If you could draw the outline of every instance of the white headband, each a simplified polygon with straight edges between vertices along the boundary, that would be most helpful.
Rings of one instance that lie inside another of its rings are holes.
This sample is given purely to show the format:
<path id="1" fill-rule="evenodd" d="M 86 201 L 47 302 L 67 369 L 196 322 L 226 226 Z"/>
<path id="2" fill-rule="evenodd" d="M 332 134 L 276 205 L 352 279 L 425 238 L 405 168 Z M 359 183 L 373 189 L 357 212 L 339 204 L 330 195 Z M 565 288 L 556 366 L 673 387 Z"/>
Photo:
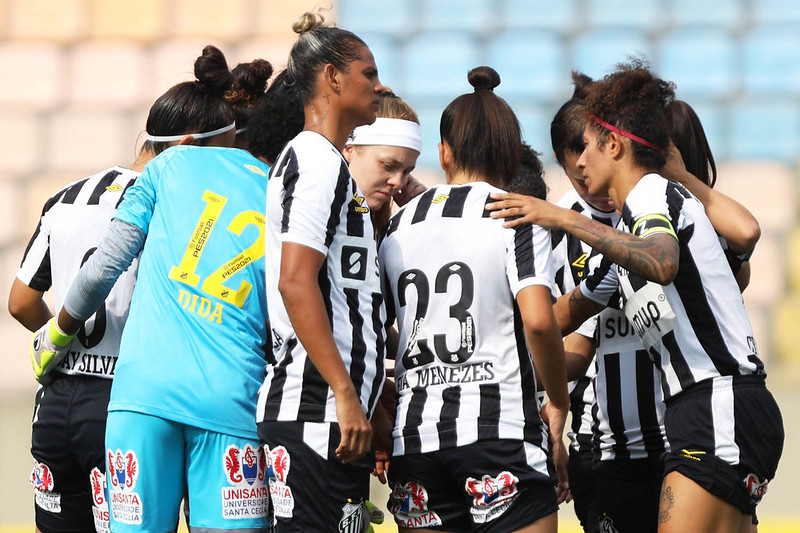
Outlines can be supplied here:
<path id="1" fill-rule="evenodd" d="M 376 145 L 405 147 L 421 153 L 422 142 L 420 125 L 412 121 L 390 118 L 377 118 L 373 124 L 355 128 L 347 144 L 354 145 Z"/>
<path id="2" fill-rule="evenodd" d="M 148 141 L 157 142 L 168 142 L 179 141 L 185 137 L 191 136 L 195 139 L 199 139 L 211 137 L 224 133 L 233 129 L 237 126 L 234 121 L 233 123 L 218 129 L 212 131 L 200 133 L 188 133 L 177 135 L 163 136 L 159 136 L 148 134 L 147 139 Z"/>

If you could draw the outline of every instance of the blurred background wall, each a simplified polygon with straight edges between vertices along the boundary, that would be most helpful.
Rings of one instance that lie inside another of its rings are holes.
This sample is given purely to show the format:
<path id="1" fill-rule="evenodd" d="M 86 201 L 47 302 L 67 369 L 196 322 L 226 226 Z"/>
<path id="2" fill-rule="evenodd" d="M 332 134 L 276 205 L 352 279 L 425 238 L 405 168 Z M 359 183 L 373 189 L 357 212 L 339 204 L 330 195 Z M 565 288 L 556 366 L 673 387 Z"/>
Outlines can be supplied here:
<path id="1" fill-rule="evenodd" d="M 551 154 L 548 124 L 559 105 L 571 95 L 570 70 L 576 69 L 598 78 L 631 55 L 644 56 L 658 73 L 677 84 L 677 95 L 695 107 L 707 131 L 719 168 L 718 188 L 744 203 L 759 218 L 763 234 L 752 260 L 753 276 L 745 297 L 759 345 L 787 423 L 787 452 L 800 443 L 800 431 L 790 424 L 792 411 L 800 408 L 800 231 L 797 221 L 797 187 L 800 158 L 800 1 L 786 0 L 338 0 L 325 16 L 364 38 L 376 56 L 381 80 L 420 112 L 424 146 L 416 175 L 428 181 L 441 180 L 436 151 L 439 115 L 448 101 L 470 89 L 465 74 L 472 67 L 486 63 L 499 71 L 502 81 L 496 92 L 508 100 L 520 118 L 526 140 L 543 155 L 553 200 L 569 186 Z M 305 0 L 0 0 L 0 200 L 0 294 L 4 299 L 45 200 L 65 184 L 112 165 L 133 162 L 150 104 L 169 86 L 192 77 L 192 63 L 205 44 L 215 44 L 225 52 L 231 66 L 261 56 L 283 69 L 292 42 L 291 20 L 318 3 Z M 0 525 L 31 523 L 31 490 L 26 480 L 31 464 L 28 452 L 34 386 L 27 355 L 28 333 L 5 312 L 0 314 L 0 335 L 6 344 L 0 379 Z M 762 508 L 766 518 L 799 515 L 789 482 L 800 465 L 787 454 Z"/>

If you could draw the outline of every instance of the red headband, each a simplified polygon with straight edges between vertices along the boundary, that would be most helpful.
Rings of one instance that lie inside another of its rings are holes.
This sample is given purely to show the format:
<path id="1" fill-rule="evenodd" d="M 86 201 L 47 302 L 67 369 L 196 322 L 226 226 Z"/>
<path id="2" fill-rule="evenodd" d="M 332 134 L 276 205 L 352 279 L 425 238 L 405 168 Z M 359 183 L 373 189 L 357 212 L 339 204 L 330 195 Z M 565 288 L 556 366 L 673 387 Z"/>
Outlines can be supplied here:
<path id="1" fill-rule="evenodd" d="M 664 148 L 656 145 L 642 138 L 631 133 L 616 127 L 604 121 L 593 115 L 590 115 L 590 118 L 599 125 L 609 130 L 650 148 L 660 153 L 666 152 Z"/>

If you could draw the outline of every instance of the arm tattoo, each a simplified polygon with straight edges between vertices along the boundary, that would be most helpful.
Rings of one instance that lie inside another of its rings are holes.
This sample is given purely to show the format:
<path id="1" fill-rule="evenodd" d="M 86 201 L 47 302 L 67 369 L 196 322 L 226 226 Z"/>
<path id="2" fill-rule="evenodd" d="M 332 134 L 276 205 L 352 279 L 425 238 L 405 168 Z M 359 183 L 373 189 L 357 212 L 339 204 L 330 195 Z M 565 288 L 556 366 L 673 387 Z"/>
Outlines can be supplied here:
<path id="1" fill-rule="evenodd" d="M 666 523 L 671 517 L 670 511 L 674 506 L 674 497 L 671 486 L 666 484 L 666 478 L 662 484 L 659 509 L 658 524 Z"/>
<path id="2" fill-rule="evenodd" d="M 600 252 L 610 260 L 637 275 L 649 280 L 659 282 L 668 282 L 670 278 L 670 271 L 677 267 L 677 261 L 674 247 L 667 248 L 663 245 L 664 237 L 657 235 L 644 239 L 632 234 L 623 232 L 601 223 L 585 217 L 576 217 L 576 223 L 567 230 Z M 672 237 L 667 237 L 673 241 Z"/>

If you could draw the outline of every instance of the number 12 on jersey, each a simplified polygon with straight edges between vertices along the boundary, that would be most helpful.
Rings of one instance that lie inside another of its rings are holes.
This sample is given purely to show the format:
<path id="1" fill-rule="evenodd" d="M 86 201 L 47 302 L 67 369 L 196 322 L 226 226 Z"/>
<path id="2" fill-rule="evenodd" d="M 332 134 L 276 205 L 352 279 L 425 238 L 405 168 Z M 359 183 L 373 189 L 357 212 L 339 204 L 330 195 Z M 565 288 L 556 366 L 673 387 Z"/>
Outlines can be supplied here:
<path id="1" fill-rule="evenodd" d="M 254 243 L 224 263 L 207 277 L 200 288 L 205 293 L 241 308 L 252 288 L 252 284 L 244 280 L 240 281 L 239 287 L 233 290 L 222 283 L 240 270 L 264 255 L 264 236 L 265 220 L 263 214 L 252 210 L 237 213 L 226 229 L 239 236 L 247 226 L 254 225 L 260 231 Z M 192 287 L 197 287 L 202 279 L 196 272 L 199 262 L 216 224 L 227 202 L 227 198 L 211 191 L 206 190 L 201 199 L 207 204 L 202 212 L 179 265 L 171 267 L 169 278 Z"/>

